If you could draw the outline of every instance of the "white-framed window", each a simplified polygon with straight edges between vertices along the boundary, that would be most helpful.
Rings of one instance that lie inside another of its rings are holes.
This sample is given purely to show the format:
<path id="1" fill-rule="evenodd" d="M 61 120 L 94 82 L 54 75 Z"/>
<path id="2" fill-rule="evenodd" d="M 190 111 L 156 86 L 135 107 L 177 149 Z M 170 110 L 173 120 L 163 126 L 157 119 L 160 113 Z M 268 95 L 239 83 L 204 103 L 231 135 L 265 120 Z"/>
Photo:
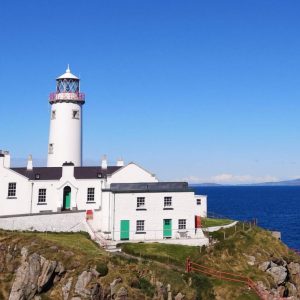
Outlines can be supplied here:
<path id="1" fill-rule="evenodd" d="M 172 197 L 164 197 L 164 207 L 172 207 Z"/>
<path id="2" fill-rule="evenodd" d="M 38 199 L 38 203 L 46 203 L 46 189 L 42 188 L 44 189 L 39 189 Z"/>
<path id="3" fill-rule="evenodd" d="M 48 152 L 49 154 L 53 154 L 53 153 L 54 149 L 53 151 L 54 147 L 54 145 L 55 144 L 51 143 L 50 142 Z"/>
<path id="4" fill-rule="evenodd" d="M 51 113 L 51 119 L 56 119 L 56 110 L 52 110 Z"/>
<path id="5" fill-rule="evenodd" d="M 137 208 L 144 208 L 145 206 L 145 197 L 137 197 Z"/>
<path id="6" fill-rule="evenodd" d="M 197 198 L 199 199 L 196 199 L 196 201 L 197 205 L 201 205 L 201 199 Z"/>
<path id="7" fill-rule="evenodd" d="M 87 202 L 94 202 L 95 198 L 95 188 L 88 188 L 87 191 Z"/>
<path id="8" fill-rule="evenodd" d="M 186 229 L 186 219 L 179 219 L 178 222 L 178 229 L 181 230 Z"/>
<path id="9" fill-rule="evenodd" d="M 75 119 L 79 119 L 80 118 L 79 111 L 80 110 L 73 110 L 72 113 L 72 118 Z"/>
<path id="10" fill-rule="evenodd" d="M 136 232 L 144 232 L 145 226 L 145 220 L 137 220 L 136 223 Z"/>
<path id="11" fill-rule="evenodd" d="M 16 184 L 15 182 L 12 182 L 8 183 L 8 197 L 16 197 Z"/>

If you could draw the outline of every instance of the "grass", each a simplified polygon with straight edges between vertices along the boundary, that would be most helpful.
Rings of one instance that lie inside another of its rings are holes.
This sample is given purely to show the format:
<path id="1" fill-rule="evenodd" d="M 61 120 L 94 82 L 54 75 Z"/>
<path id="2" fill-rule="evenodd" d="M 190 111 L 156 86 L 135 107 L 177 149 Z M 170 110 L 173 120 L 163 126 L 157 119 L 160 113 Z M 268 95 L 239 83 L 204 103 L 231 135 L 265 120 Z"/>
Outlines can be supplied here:
<path id="1" fill-rule="evenodd" d="M 168 264 L 172 264 L 184 267 L 185 263 L 187 257 L 196 258 L 198 257 L 200 253 L 199 247 L 191 246 L 176 245 L 155 243 L 124 243 L 120 245 L 124 252 L 132 255 L 146 259 L 150 259 L 158 261 L 164 263 Z"/>
<path id="2" fill-rule="evenodd" d="M 201 221 L 203 227 L 209 227 L 220 226 L 224 226 L 229 224 L 233 222 L 233 220 L 227 219 L 222 219 L 206 218 L 202 218 Z"/>

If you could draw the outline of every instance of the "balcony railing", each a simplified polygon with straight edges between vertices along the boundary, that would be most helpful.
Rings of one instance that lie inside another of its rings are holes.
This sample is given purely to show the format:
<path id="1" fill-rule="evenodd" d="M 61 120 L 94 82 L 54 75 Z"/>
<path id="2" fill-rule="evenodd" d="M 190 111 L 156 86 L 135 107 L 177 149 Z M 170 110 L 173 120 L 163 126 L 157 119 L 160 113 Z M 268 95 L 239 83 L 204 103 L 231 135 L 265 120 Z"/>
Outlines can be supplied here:
<path id="1" fill-rule="evenodd" d="M 85 102 L 85 94 L 80 92 L 65 92 L 61 93 L 53 92 L 49 94 L 49 101 L 50 103 L 62 101 L 72 101 Z"/>

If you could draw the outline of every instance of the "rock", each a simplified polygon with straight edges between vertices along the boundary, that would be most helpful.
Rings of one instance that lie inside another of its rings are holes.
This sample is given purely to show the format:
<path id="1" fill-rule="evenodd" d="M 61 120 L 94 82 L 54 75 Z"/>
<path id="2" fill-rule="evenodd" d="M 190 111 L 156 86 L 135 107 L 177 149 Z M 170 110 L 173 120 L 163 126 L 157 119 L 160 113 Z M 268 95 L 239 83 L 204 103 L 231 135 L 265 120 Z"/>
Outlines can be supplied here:
<path id="1" fill-rule="evenodd" d="M 34 298 L 34 300 L 42 300 L 41 296 L 37 296 L 37 294 Z"/>
<path id="2" fill-rule="evenodd" d="M 51 246 L 50 249 L 56 252 L 58 251 L 58 247 L 54 245 L 55 246 Z"/>
<path id="3" fill-rule="evenodd" d="M 128 296 L 128 292 L 126 288 L 125 287 L 121 287 L 118 291 L 116 295 L 116 300 L 126 300 L 129 298 L 127 298 Z"/>
<path id="4" fill-rule="evenodd" d="M 42 267 L 41 274 L 38 279 L 38 291 L 39 293 L 48 289 L 52 286 L 53 280 L 55 276 L 55 271 L 57 266 L 57 262 L 55 261 L 44 260 Z"/>
<path id="5" fill-rule="evenodd" d="M 85 287 L 90 283 L 90 282 L 92 278 L 92 273 L 87 271 L 83 271 L 78 277 L 78 279 L 75 286 L 75 292 L 80 295 L 84 297 L 90 296 L 91 292 L 90 290 Z"/>
<path id="6" fill-rule="evenodd" d="M 277 288 L 277 292 L 278 296 L 283 298 L 285 295 L 285 290 L 286 290 L 284 286 L 280 286 Z M 276 291 L 274 291 L 274 292 L 276 296 Z"/>
<path id="7" fill-rule="evenodd" d="M 286 281 L 287 275 L 287 269 L 285 267 L 281 266 L 275 266 L 277 267 L 272 267 L 267 270 L 267 272 L 271 274 L 276 284 L 279 285 Z"/>
<path id="8" fill-rule="evenodd" d="M 262 271 L 265 272 L 270 266 L 270 262 L 268 261 L 266 261 L 262 263 L 257 267 Z"/>
<path id="9" fill-rule="evenodd" d="M 184 299 L 185 296 L 179 292 L 175 297 L 174 300 L 180 300 Z"/>
<path id="10" fill-rule="evenodd" d="M 256 258 L 253 256 L 244 254 L 244 255 L 247 259 L 248 261 L 247 262 L 248 264 L 253 266 L 255 264 Z"/>
<path id="11" fill-rule="evenodd" d="M 167 292 L 164 286 L 161 282 L 157 281 L 156 284 L 156 292 L 159 300 L 160 299 L 164 299 L 167 294 Z"/>
<path id="12" fill-rule="evenodd" d="M 68 300 L 69 295 L 71 288 L 73 279 L 71 276 L 67 281 L 67 283 L 66 284 L 62 286 L 62 292 L 63 300 Z"/>
<path id="13" fill-rule="evenodd" d="M 91 289 L 91 300 L 98 300 L 102 299 L 102 291 L 101 287 L 99 283 L 97 283 L 93 285 Z"/>
<path id="14" fill-rule="evenodd" d="M 79 297 L 72 297 L 71 300 L 81 300 L 81 298 Z"/>
<path id="15" fill-rule="evenodd" d="M 94 276 L 97 278 L 100 277 L 100 273 L 95 269 L 91 269 L 91 272 L 93 275 Z"/>
<path id="16" fill-rule="evenodd" d="M 28 254 L 28 249 L 26 247 L 22 247 L 21 252 L 22 260 L 25 260 L 27 258 Z"/>
<path id="17" fill-rule="evenodd" d="M 36 293 L 38 288 L 38 284 L 37 284 L 41 269 L 40 260 L 40 256 L 35 253 L 29 256 L 27 260 L 25 260 L 28 253 L 24 249 L 22 256 L 23 261 L 20 266 L 17 270 L 15 279 L 12 286 L 10 295 L 9 300 L 32 299 Z M 24 248 L 20 251 L 22 252 Z"/>
<path id="18" fill-rule="evenodd" d="M 111 283 L 110 284 L 111 297 L 113 297 L 113 294 L 114 296 L 116 292 L 116 288 L 117 284 L 122 282 L 122 279 L 119 277 L 117 278 Z"/>
<path id="19" fill-rule="evenodd" d="M 293 275 L 300 274 L 300 264 L 298 263 L 292 262 L 288 264 L 288 269 L 290 273 L 291 274 Z"/>
<path id="20" fill-rule="evenodd" d="M 60 276 L 65 273 L 65 269 L 62 263 L 60 262 L 58 262 L 56 267 L 55 272 L 56 273 Z"/>
<path id="21" fill-rule="evenodd" d="M 289 282 L 287 282 L 286 285 L 287 295 L 285 296 L 292 297 L 297 297 L 297 289 L 295 285 Z"/>
<path id="22" fill-rule="evenodd" d="M 277 267 L 277 264 L 272 261 L 270 263 L 270 267 Z"/>

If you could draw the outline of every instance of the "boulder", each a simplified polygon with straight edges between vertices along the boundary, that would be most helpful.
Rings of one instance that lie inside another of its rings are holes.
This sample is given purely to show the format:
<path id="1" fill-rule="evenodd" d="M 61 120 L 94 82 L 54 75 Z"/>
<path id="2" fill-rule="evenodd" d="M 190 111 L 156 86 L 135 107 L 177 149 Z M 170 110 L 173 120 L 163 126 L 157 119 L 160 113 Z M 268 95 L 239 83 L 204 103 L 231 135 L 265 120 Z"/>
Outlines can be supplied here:
<path id="1" fill-rule="evenodd" d="M 91 295 L 91 291 L 85 287 L 90 283 L 90 282 L 92 278 L 92 273 L 87 271 L 83 271 L 78 277 L 78 279 L 75 286 L 75 292 L 80 295 L 84 297 L 90 296 Z"/>
<path id="2" fill-rule="evenodd" d="M 122 281 L 123 280 L 119 277 L 117 278 L 111 283 L 110 284 L 110 293 L 112 298 L 114 296 L 116 292 L 116 288 L 117 284 L 121 283 Z"/>
<path id="3" fill-rule="evenodd" d="M 36 293 L 38 288 L 38 284 L 37 284 L 41 269 L 40 260 L 40 256 L 35 253 L 30 255 L 27 260 L 25 255 L 23 253 L 23 260 L 19 268 L 17 269 L 15 279 L 12 286 L 9 298 L 9 300 L 30 299 L 34 297 Z"/>
<path id="4" fill-rule="evenodd" d="M 91 300 L 99 300 L 103 299 L 102 296 L 102 289 L 99 283 L 95 283 L 91 288 Z"/>
<path id="5" fill-rule="evenodd" d="M 287 269 L 285 267 L 281 266 L 275 266 L 277 267 L 272 267 L 267 270 L 267 273 L 271 274 L 276 284 L 279 285 L 285 282 L 285 281 L 287 277 Z"/>
<path id="6" fill-rule="evenodd" d="M 264 262 L 260 264 L 259 264 L 258 268 L 262 271 L 265 272 L 270 266 L 270 262 L 268 261 L 266 261 Z"/>
<path id="7" fill-rule="evenodd" d="M 288 269 L 291 275 L 293 275 L 300 274 L 300 264 L 298 263 L 292 262 L 288 264 Z"/>
<path id="8" fill-rule="evenodd" d="M 121 287 L 118 291 L 116 295 L 116 300 L 127 300 L 128 298 L 128 292 L 126 288 L 125 287 Z"/>
<path id="9" fill-rule="evenodd" d="M 175 297 L 174 300 L 183 300 L 185 296 L 179 292 Z"/>
<path id="10" fill-rule="evenodd" d="M 41 275 L 39 276 L 37 284 L 38 284 L 38 291 L 39 293 L 48 289 L 52 286 L 53 280 L 55 276 L 55 271 L 57 266 L 57 262 L 56 261 L 44 260 L 44 262 L 42 265 Z"/>
<path id="11" fill-rule="evenodd" d="M 286 285 L 287 296 L 290 297 L 297 297 L 297 289 L 295 285 L 289 282 L 287 282 Z"/>
<path id="12" fill-rule="evenodd" d="M 66 284 L 62 286 L 62 292 L 63 300 L 68 300 L 70 291 L 71 289 L 73 278 L 71 277 L 68 279 Z"/>

